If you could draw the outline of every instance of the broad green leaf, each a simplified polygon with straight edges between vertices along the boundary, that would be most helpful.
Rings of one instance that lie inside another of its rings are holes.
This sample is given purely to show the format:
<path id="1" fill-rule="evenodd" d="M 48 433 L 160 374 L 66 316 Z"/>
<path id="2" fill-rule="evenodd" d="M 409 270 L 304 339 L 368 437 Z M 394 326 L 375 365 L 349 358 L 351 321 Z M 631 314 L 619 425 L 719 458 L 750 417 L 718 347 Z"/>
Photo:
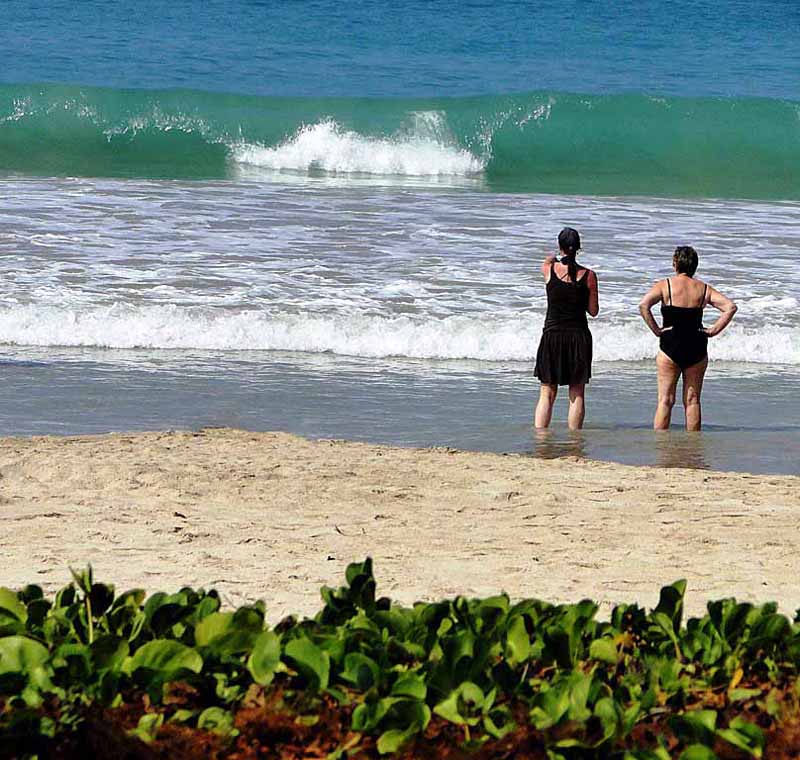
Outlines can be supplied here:
<path id="1" fill-rule="evenodd" d="M 640 701 L 634 701 L 626 708 L 622 712 L 621 720 L 622 724 L 622 731 L 623 735 L 630 733 L 642 712 L 642 706 Z"/>
<path id="2" fill-rule="evenodd" d="M 218 707 L 213 706 L 206 709 L 199 715 L 197 725 L 199 729 L 212 732 L 220 735 L 227 736 L 232 732 L 234 724 L 233 716 L 230 712 Z"/>
<path id="3" fill-rule="evenodd" d="M 730 723 L 728 728 L 717 731 L 717 735 L 734 746 L 749 753 L 752 757 L 761 758 L 765 749 L 766 739 L 762 730 L 755 724 L 747 721 L 740 717 L 735 717 Z"/>
<path id="4" fill-rule="evenodd" d="M 391 708 L 402 700 L 399 698 L 390 697 L 381 699 L 374 702 L 365 702 L 357 706 L 353 713 L 351 724 L 352 730 L 360 732 L 369 732 L 374 731 Z"/>
<path id="5" fill-rule="evenodd" d="M 228 657 L 247 653 L 251 652 L 254 646 L 257 635 L 253 630 L 231 628 L 228 632 L 214 638 L 207 648 L 208 650 L 219 657 Z"/>
<path id="6" fill-rule="evenodd" d="M 675 632 L 679 629 L 681 621 L 683 609 L 683 600 L 686 588 L 686 579 L 676 581 L 672 584 L 661 588 L 659 603 L 653 612 L 665 614 L 671 622 Z"/>
<path id="7" fill-rule="evenodd" d="M 344 661 L 344 668 L 340 674 L 341 679 L 351 684 L 362 691 L 366 691 L 374 686 L 378 683 L 380 675 L 380 671 L 376 662 L 362 653 L 353 652 L 345 656 Z"/>
<path id="8" fill-rule="evenodd" d="M 137 737 L 146 743 L 150 743 L 155 740 L 159 730 L 164 721 L 164 715 L 160 713 L 147 713 L 142 715 L 136 728 L 129 731 L 128 734 Z"/>
<path id="9" fill-rule="evenodd" d="M 730 690 L 728 693 L 729 700 L 733 702 L 745 700 L 760 696 L 763 690 L 756 688 L 736 688 Z"/>
<path id="10" fill-rule="evenodd" d="M 91 589 L 89 596 L 93 617 L 97 618 L 103 615 L 111 606 L 114 600 L 114 586 L 109 584 L 93 583 Z"/>
<path id="11" fill-rule="evenodd" d="M 218 637 L 228 632 L 231 628 L 233 620 L 234 614 L 230 612 L 225 613 L 215 612 L 206 616 L 196 625 L 194 633 L 195 637 L 195 643 L 199 646 L 207 646 Z"/>
<path id="12" fill-rule="evenodd" d="M 692 710 L 680 715 L 673 716 L 669 721 L 670 725 L 677 736 L 685 742 L 697 742 L 712 745 L 716 728 L 717 714 L 715 710 Z"/>
<path id="13" fill-rule="evenodd" d="M 405 673 L 400 675 L 391 690 L 391 695 L 398 697 L 408 697 L 408 698 L 422 701 L 426 699 L 427 689 L 424 680 L 421 676 L 415 673 Z"/>
<path id="14" fill-rule="evenodd" d="M 564 683 L 542 690 L 534 699 L 534 705 L 529 714 L 530 720 L 537 729 L 544 730 L 558 724 L 566 714 L 570 706 L 570 694 Z"/>
<path id="15" fill-rule="evenodd" d="M 707 746 L 699 744 L 694 744 L 689 746 L 683 751 L 679 757 L 679 760 L 718 760 L 717 755 Z"/>
<path id="16" fill-rule="evenodd" d="M 330 660 L 328 653 L 320 649 L 309 638 L 300 638 L 289 641 L 284 650 L 285 655 L 306 679 L 313 690 L 321 690 L 327 688 L 329 682 Z"/>
<path id="17" fill-rule="evenodd" d="M 593 659 L 603 662 L 615 665 L 618 660 L 618 653 L 616 643 L 611 639 L 607 638 L 595 639 L 590 645 L 589 650 L 589 656 Z"/>
<path id="18" fill-rule="evenodd" d="M 129 670 L 132 673 L 140 669 L 146 669 L 165 675 L 173 674 L 184 670 L 199 673 L 203 666 L 203 659 L 197 651 L 177 641 L 164 639 L 156 639 L 144 645 L 135 652 L 131 659 Z"/>
<path id="19" fill-rule="evenodd" d="M 388 730 L 381 734 L 377 742 L 377 748 L 380 754 L 387 754 L 397 752 L 416 732 L 416 728 L 403 730 L 397 729 Z"/>
<path id="20" fill-rule="evenodd" d="M 0 587 L 0 622 L 2 622 L 2 613 L 5 613 L 20 622 L 25 623 L 28 616 L 26 607 L 19 599 L 16 593 L 5 587 Z"/>
<path id="21" fill-rule="evenodd" d="M 92 665 L 95 669 L 99 671 L 107 669 L 112 670 L 116 670 L 120 669 L 125 659 L 129 654 L 129 645 L 127 641 L 120 637 L 109 635 L 104 635 L 97 638 L 90 647 L 90 653 Z"/>
<path id="22" fill-rule="evenodd" d="M 517 725 L 513 719 L 510 709 L 506 706 L 501 706 L 493 708 L 483 719 L 483 727 L 487 734 L 496 739 L 501 739 L 516 729 Z"/>
<path id="23" fill-rule="evenodd" d="M 177 709 L 168 720 L 169 723 L 185 723 L 193 719 L 197 714 L 197 710 L 183 709 Z"/>
<path id="24" fill-rule="evenodd" d="M 460 725 L 476 725 L 480 719 L 475 713 L 480 710 L 484 703 L 484 695 L 481 689 L 476 684 L 469 682 L 464 682 L 433 708 L 433 712 L 453 723 Z"/>
<path id="25" fill-rule="evenodd" d="M 244 606 L 237 609 L 233 614 L 233 627 L 239 630 L 246 630 L 257 634 L 261 633 L 264 627 L 264 613 L 262 607 L 252 606 Z"/>
<path id="26" fill-rule="evenodd" d="M 523 617 L 520 614 L 512 619 L 507 629 L 505 651 L 505 659 L 512 668 L 526 661 L 530 655 L 530 640 L 528 635 Z"/>
<path id="27" fill-rule="evenodd" d="M 758 642 L 758 646 L 765 646 L 769 644 L 777 644 L 789 631 L 790 625 L 788 620 L 785 616 L 778 614 L 769 614 L 761 617 L 753 627 L 751 634 L 751 638 L 754 642 Z"/>
<path id="28" fill-rule="evenodd" d="M 0 639 L 0 674 L 9 673 L 17 673 L 25 675 L 29 675 L 46 661 L 49 655 L 47 648 L 40 643 L 24 636 L 7 636 Z"/>
<path id="29" fill-rule="evenodd" d="M 52 606 L 49 600 L 42 599 L 33 599 L 27 603 L 27 626 L 28 630 L 32 631 L 42 627 Z"/>
<path id="30" fill-rule="evenodd" d="M 616 734 L 619 723 L 619 718 L 614 700 L 610 697 L 604 697 L 597 701 L 594 707 L 593 713 L 599 720 L 603 728 L 603 737 L 602 741 L 606 741 Z"/>
<path id="31" fill-rule="evenodd" d="M 218 699 L 224 704 L 228 705 L 238 701 L 242 694 L 242 687 L 231 678 L 227 672 L 213 672 L 212 677 L 216 683 L 215 693 Z"/>
<path id="32" fill-rule="evenodd" d="M 280 638 L 272 631 L 265 631 L 257 638 L 247 664 L 248 670 L 257 684 L 265 686 L 271 683 L 280 663 Z"/>
<path id="33" fill-rule="evenodd" d="M 568 718 L 572 720 L 582 722 L 586 721 L 591 716 L 591 712 L 587 706 L 592 681 L 591 677 L 581 673 L 575 673 L 570 677 Z"/>
<path id="34" fill-rule="evenodd" d="M 662 747 L 652 750 L 639 750 L 627 751 L 622 760 L 670 760 L 670 756 L 667 750 Z"/>

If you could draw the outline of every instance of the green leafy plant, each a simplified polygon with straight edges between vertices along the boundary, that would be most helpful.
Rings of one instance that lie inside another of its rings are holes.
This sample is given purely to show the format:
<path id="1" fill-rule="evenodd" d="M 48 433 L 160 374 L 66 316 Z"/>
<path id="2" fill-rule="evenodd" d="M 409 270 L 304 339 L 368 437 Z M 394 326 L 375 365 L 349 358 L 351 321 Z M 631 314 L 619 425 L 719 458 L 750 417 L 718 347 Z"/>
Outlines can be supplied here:
<path id="1" fill-rule="evenodd" d="M 504 594 L 479 600 L 462 597 L 404 608 L 376 595 L 371 559 L 348 566 L 344 587 L 321 589 L 323 607 L 313 619 L 287 618 L 272 629 L 265 621 L 263 603 L 222 611 L 217 592 L 184 588 L 174 593 L 115 592 L 113 586 L 95 582 L 91 568 L 72 572 L 73 582 L 48 599 L 36 585 L 16 591 L 0 588 L 0 756 L 45 756 L 57 745 L 62 757 L 79 757 L 92 731 L 104 722 L 117 726 L 125 740 L 159 745 L 171 741 L 177 726 L 213 743 L 220 758 L 256 740 L 274 723 L 278 743 L 295 734 L 328 747 L 331 757 L 413 754 L 420 745 L 462 746 L 464 752 L 525 743 L 547 758 L 624 758 L 628 760 L 765 757 L 800 720 L 800 619 L 788 620 L 771 604 L 758 606 L 727 599 L 709 602 L 706 615 L 683 622 L 684 581 L 663 587 L 657 607 L 649 613 L 635 605 L 618 605 L 606 621 L 598 620 L 595 602 L 556 605 L 531 598 L 514 603 Z"/>

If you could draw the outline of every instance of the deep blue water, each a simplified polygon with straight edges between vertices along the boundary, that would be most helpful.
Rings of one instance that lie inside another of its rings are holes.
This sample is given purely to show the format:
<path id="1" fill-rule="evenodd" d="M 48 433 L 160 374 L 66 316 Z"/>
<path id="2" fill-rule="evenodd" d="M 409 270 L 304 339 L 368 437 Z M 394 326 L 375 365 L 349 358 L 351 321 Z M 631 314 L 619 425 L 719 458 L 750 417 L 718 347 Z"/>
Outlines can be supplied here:
<path id="1" fill-rule="evenodd" d="M 798 0 L 669 2 L 651 0 L 514 2 L 509 0 L 428 2 L 247 0 L 142 0 L 130 2 L 8 0 L 0 5 L 0 82 L 54 82 L 155 89 L 182 88 L 265 95 L 377 97 L 448 96 L 546 90 L 597 93 L 633 91 L 677 95 L 755 96 L 800 99 L 800 7 Z"/>

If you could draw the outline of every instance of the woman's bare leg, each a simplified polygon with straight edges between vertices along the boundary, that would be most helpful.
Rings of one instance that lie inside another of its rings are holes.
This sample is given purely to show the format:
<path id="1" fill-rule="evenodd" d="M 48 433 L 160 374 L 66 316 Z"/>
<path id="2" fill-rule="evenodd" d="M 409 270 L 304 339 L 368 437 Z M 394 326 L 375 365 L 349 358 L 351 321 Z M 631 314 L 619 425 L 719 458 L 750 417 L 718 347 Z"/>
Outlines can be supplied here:
<path id="1" fill-rule="evenodd" d="M 570 430 L 578 430 L 582 429 L 585 413 L 585 400 L 584 398 L 585 388 L 584 384 L 569 385 L 569 401 L 568 426 Z"/>
<path id="2" fill-rule="evenodd" d="M 541 383 L 540 396 L 535 413 L 535 428 L 545 428 L 549 427 L 552 415 L 553 406 L 558 392 L 558 386 L 549 384 Z"/>
<path id="3" fill-rule="evenodd" d="M 661 351 L 657 355 L 656 361 L 658 381 L 658 399 L 654 422 L 654 430 L 668 430 L 670 425 L 672 408 L 675 402 L 675 394 L 677 382 L 681 372 L 680 367 Z"/>
<path id="4" fill-rule="evenodd" d="M 701 405 L 700 400 L 705 373 L 708 365 L 707 357 L 700 362 L 684 370 L 683 375 L 683 402 L 685 411 L 686 431 L 700 431 L 702 422 Z"/>

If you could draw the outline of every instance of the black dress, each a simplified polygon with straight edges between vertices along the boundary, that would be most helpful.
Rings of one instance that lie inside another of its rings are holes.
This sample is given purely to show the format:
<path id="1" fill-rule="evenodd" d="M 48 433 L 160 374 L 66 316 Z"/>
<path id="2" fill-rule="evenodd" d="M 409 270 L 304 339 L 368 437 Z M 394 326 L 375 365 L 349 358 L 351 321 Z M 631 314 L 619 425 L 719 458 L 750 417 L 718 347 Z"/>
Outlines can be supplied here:
<path id="1" fill-rule="evenodd" d="M 543 332 L 537 353 L 535 375 L 542 383 L 560 385 L 586 384 L 591 377 L 592 339 L 586 316 L 589 298 L 588 272 L 575 283 L 559 279 L 551 265 L 550 277 L 546 286 L 548 306 Z"/>

